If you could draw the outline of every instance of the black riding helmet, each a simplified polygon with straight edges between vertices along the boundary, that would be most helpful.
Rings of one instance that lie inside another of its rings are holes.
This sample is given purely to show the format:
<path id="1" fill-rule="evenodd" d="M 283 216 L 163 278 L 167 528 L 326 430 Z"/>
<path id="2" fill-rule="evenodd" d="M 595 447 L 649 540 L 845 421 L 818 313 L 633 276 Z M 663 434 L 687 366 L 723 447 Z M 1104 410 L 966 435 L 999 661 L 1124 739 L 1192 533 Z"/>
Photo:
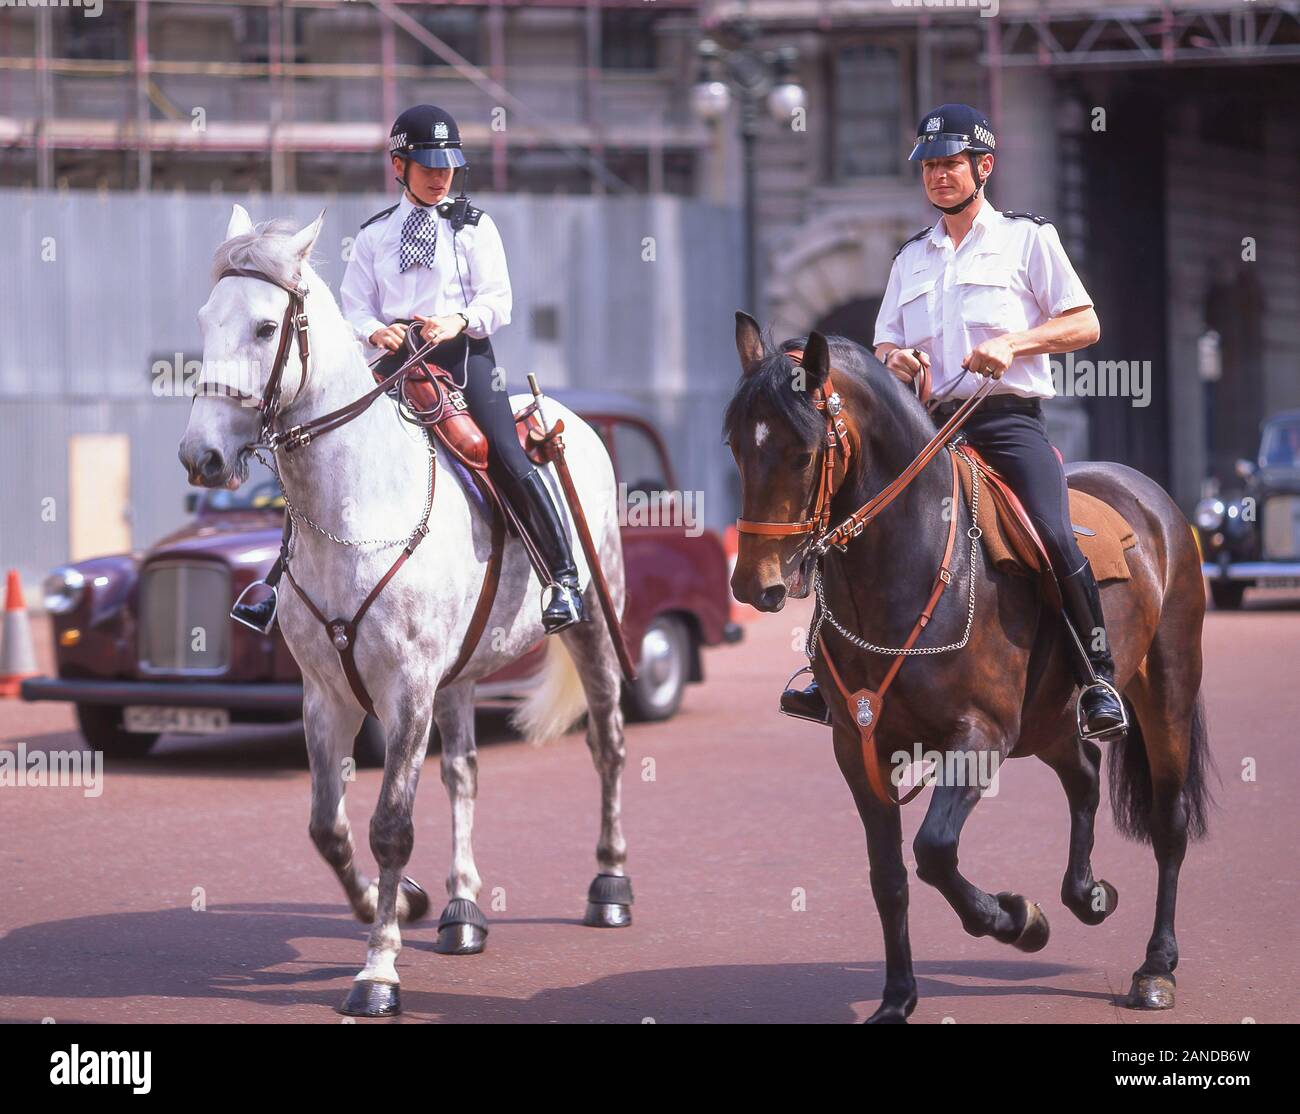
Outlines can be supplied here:
<path id="1" fill-rule="evenodd" d="M 409 163 L 413 161 L 427 168 L 451 167 L 455 171 L 469 166 L 463 152 L 459 130 L 454 118 L 445 110 L 429 104 L 421 104 L 409 108 L 400 114 L 390 130 L 389 154 L 403 159 L 403 172 L 400 181 L 404 188 L 408 188 Z M 455 172 L 448 193 L 452 192 L 456 185 Z"/>
<path id="2" fill-rule="evenodd" d="M 975 188 L 969 196 L 955 207 L 934 206 L 949 215 L 961 212 L 975 199 L 984 183 L 978 171 L 979 154 L 994 152 L 996 144 L 995 135 L 985 115 L 973 107 L 965 104 L 944 104 L 925 114 L 918 124 L 915 144 L 908 161 L 948 157 L 966 150 L 970 159 Z"/>

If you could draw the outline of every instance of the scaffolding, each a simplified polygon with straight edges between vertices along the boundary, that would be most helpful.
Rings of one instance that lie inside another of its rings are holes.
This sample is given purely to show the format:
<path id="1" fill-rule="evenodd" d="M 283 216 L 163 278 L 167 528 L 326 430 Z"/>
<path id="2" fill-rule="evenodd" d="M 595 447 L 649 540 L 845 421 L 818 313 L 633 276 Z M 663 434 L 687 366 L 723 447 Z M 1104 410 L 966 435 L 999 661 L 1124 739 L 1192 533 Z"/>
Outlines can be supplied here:
<path id="1" fill-rule="evenodd" d="M 697 123 L 644 119 L 632 123 L 604 121 L 600 110 L 606 77 L 600 64 L 603 10 L 645 10 L 644 0 L 454 0 L 436 7 L 476 9 L 484 16 L 486 65 L 476 65 L 413 16 L 434 6 L 415 0 L 104 0 L 110 4 L 132 7 L 130 58 L 55 57 L 50 7 L 27 8 L 35 22 L 35 50 L 31 58 L 4 51 L 9 39 L 0 37 L 0 81 L 28 72 L 35 81 L 35 111 L 27 118 L 14 113 L 0 100 L 0 148 L 35 150 L 37 187 L 47 189 L 54 185 L 54 152 L 60 150 L 135 152 L 137 189 L 152 188 L 154 156 L 160 152 L 244 153 L 268 159 L 272 192 L 293 189 L 292 158 L 299 153 L 383 154 L 390 124 L 399 111 L 398 82 L 429 81 L 429 67 L 398 63 L 398 42 L 405 35 L 447 67 L 440 75 L 454 75 L 510 114 L 510 129 L 471 119 L 461 126 L 465 144 L 487 150 L 491 187 L 504 190 L 509 145 L 550 148 L 590 175 L 595 192 L 626 192 L 630 187 L 607 165 L 603 150 L 609 145 L 646 147 L 661 156 L 665 148 L 700 148 L 708 143 L 707 131 Z M 509 9 L 577 10 L 583 39 L 583 64 L 562 76 L 565 82 L 580 85 L 581 114 L 570 120 L 554 120 L 507 87 L 506 19 Z M 200 10 L 260 9 L 266 13 L 265 60 L 206 60 L 157 57 L 152 47 L 151 14 L 161 8 Z M 316 62 L 299 61 L 294 17 L 307 10 L 365 9 L 379 16 L 379 58 L 370 61 Z M 158 80 L 171 76 L 263 81 L 269 94 L 266 120 L 206 120 L 196 127 L 194 115 L 171 101 Z M 379 83 L 379 112 L 373 119 L 348 121 L 299 119 L 295 112 L 295 86 L 311 79 Z M 54 80 L 59 75 L 119 79 L 133 88 L 133 111 L 120 118 L 60 115 L 55 109 Z M 698 0 L 655 0 L 655 11 L 680 16 L 683 26 L 695 26 Z"/>

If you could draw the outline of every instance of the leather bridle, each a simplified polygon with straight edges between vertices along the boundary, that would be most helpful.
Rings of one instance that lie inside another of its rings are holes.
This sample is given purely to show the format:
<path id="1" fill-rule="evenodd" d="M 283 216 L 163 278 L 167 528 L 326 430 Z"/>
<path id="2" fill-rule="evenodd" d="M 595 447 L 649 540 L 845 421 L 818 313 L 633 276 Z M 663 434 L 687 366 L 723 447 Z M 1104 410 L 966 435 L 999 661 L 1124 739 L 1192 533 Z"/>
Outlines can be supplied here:
<path id="1" fill-rule="evenodd" d="M 826 415 L 826 436 L 821 450 L 822 462 L 816 486 L 805 505 L 811 505 L 811 511 L 798 521 L 782 522 L 736 519 L 736 528 L 739 533 L 773 536 L 810 536 L 804 546 L 819 557 L 832 546 L 842 550 L 847 542 L 860 534 L 873 519 L 896 499 L 956 433 L 976 408 L 998 383 L 992 378 L 987 379 L 944 424 L 898 477 L 832 529 L 828 529 L 832 498 L 847 472 L 854 443 L 860 446 L 862 440 L 851 429 L 843 412 L 843 399 L 834 387 L 829 369 L 825 383 L 814 389 L 810 396 L 815 407 Z M 797 365 L 801 365 L 804 353 L 801 348 L 783 353 Z"/>
<path id="2" fill-rule="evenodd" d="M 283 448 L 287 453 L 308 445 L 317 436 L 335 429 L 360 415 L 378 398 L 418 367 L 422 358 L 433 346 L 427 341 L 396 370 L 363 395 L 342 407 L 282 431 L 276 430 L 284 374 L 288 361 L 288 350 L 291 336 L 296 338 L 301 371 L 300 384 L 290 405 L 296 401 L 307 381 L 310 360 L 309 325 L 305 304 L 308 287 L 301 281 L 290 284 L 258 269 L 228 268 L 220 273 L 218 281 L 227 277 L 250 278 L 266 282 L 285 291 L 289 297 L 281 325 L 279 341 L 267 382 L 260 397 L 224 382 L 200 379 L 195 395 L 227 395 L 253 404 L 263 417 L 258 440 L 274 451 Z"/>

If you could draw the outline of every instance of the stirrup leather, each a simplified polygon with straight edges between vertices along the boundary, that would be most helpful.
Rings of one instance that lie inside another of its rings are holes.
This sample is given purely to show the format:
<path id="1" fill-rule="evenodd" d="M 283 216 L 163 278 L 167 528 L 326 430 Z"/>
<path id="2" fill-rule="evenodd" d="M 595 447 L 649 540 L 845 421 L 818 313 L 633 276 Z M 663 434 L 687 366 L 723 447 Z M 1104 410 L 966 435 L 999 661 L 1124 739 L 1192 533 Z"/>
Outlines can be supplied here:
<path id="1" fill-rule="evenodd" d="M 1128 712 L 1124 701 L 1116 686 L 1098 676 L 1094 682 L 1083 687 L 1076 702 L 1076 724 L 1079 737 L 1086 741 L 1107 740 L 1120 737 L 1128 732 L 1129 724 Z M 1115 699 L 1120 709 L 1121 723 L 1093 731 L 1087 729 L 1083 706 L 1085 694 L 1097 689 L 1109 692 Z"/>
<path id="2" fill-rule="evenodd" d="M 262 580 L 254 580 L 239 595 L 234 602 L 230 611 L 230 618 L 250 629 L 254 630 L 264 635 L 268 635 L 273 627 L 278 607 L 278 586 L 268 584 Z M 271 616 L 265 626 L 261 627 L 241 617 L 237 612 L 241 606 L 257 606 L 244 604 L 245 597 L 257 587 L 264 587 L 270 590 L 273 604 Z"/>

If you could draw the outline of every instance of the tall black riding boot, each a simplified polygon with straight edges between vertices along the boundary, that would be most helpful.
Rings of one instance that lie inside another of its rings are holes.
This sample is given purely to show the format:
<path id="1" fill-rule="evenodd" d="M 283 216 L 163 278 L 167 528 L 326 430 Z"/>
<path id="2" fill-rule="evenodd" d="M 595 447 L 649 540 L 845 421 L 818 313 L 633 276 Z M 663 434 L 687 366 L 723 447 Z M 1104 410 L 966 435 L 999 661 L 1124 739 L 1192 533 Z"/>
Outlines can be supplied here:
<path id="1" fill-rule="evenodd" d="M 280 553 L 264 580 L 253 581 L 240 594 L 231 609 L 230 615 L 234 620 L 263 634 L 269 634 L 274 622 L 278 601 L 278 583 L 282 574 L 292 526 L 292 520 L 286 508 L 285 522 Z M 246 603 L 244 599 L 258 587 L 269 588 L 270 594 L 256 603 Z"/>
<path id="2" fill-rule="evenodd" d="M 1082 567 L 1059 581 L 1066 620 L 1072 630 L 1068 632 L 1072 659 L 1081 688 L 1078 717 L 1082 736 L 1089 739 L 1121 737 L 1127 730 L 1127 715 L 1114 682 L 1114 665 L 1107 638 L 1098 585 L 1089 563 L 1085 561 Z"/>
<path id="3" fill-rule="evenodd" d="M 543 609 L 542 619 L 544 628 L 548 634 L 560 631 L 585 619 L 577 567 L 563 522 L 542 476 L 535 468 L 521 478 L 509 477 L 503 487 L 515 510 L 524 521 L 539 550 L 553 582 L 550 597 Z"/>

